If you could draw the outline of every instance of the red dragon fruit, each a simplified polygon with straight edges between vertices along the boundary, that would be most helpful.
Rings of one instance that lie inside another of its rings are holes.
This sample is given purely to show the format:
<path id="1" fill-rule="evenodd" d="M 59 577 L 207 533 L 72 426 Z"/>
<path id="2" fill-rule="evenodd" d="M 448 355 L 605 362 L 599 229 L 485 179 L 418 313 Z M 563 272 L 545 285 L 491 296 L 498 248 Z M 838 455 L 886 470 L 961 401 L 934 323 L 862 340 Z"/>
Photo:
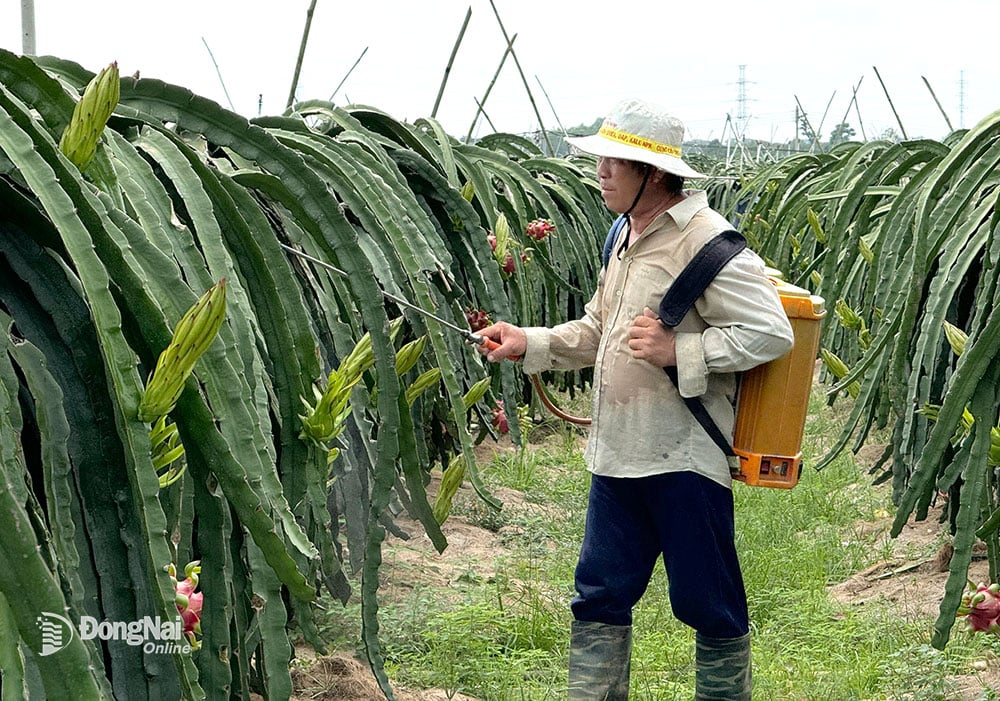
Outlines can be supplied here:
<path id="1" fill-rule="evenodd" d="M 542 241 L 554 232 L 555 226 L 550 220 L 540 218 L 534 220 L 527 225 L 526 230 L 526 235 L 536 241 Z"/>
<path id="2" fill-rule="evenodd" d="M 481 308 L 477 310 L 470 307 L 465 309 L 465 316 L 470 329 L 474 332 L 480 331 L 493 323 L 490 316 L 485 310 Z"/>
<path id="3" fill-rule="evenodd" d="M 515 261 L 509 251 L 505 255 L 501 268 L 503 272 L 509 275 L 515 273 Z"/>
<path id="4" fill-rule="evenodd" d="M 988 586 L 981 583 L 975 587 L 970 579 L 968 588 L 956 613 L 958 617 L 965 616 L 967 629 L 971 632 L 984 631 L 1000 635 L 1000 583 L 995 583 Z"/>
<path id="5" fill-rule="evenodd" d="M 175 603 L 182 619 L 183 631 L 193 650 L 199 650 L 201 629 L 200 622 L 203 600 L 203 592 L 194 592 L 198 585 L 201 568 L 199 561 L 193 561 L 185 567 L 185 579 L 178 581 L 176 575 L 176 568 L 171 562 L 167 569 L 175 588 Z"/>
<path id="6" fill-rule="evenodd" d="M 493 253 L 503 272 L 509 275 L 514 273 L 515 269 L 515 261 L 507 247 L 509 243 L 509 236 L 507 241 L 498 243 L 497 237 L 491 230 L 487 235 L 487 239 L 490 244 Z M 501 245 L 502 259 L 498 251 L 498 245 Z"/>
<path id="7" fill-rule="evenodd" d="M 506 413 L 505 413 L 503 400 L 498 400 L 495 407 L 492 410 L 493 417 L 492 420 L 492 424 L 501 434 L 505 434 L 509 433 L 509 422 Z"/>

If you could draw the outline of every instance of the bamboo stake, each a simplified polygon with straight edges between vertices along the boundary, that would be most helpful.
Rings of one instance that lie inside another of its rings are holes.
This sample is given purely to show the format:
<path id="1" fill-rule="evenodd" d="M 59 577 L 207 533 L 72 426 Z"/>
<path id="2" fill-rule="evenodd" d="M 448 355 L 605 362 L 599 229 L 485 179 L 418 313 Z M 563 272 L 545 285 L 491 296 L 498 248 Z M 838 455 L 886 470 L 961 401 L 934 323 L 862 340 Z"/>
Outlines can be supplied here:
<path id="1" fill-rule="evenodd" d="M 489 117 L 484 108 L 484 105 L 474 98 L 477 104 L 478 110 L 487 121 L 492 129 L 496 132 L 496 128 Z"/>
<path id="2" fill-rule="evenodd" d="M 908 136 L 891 99 L 884 82 L 879 73 L 877 67 L 873 66 L 873 69 L 882 87 L 883 91 L 886 96 L 887 100 L 899 126 L 904 140 L 908 140 Z"/>
<path id="3" fill-rule="evenodd" d="M 306 20 L 301 41 L 290 89 L 286 105 L 286 109 L 290 108 L 294 102 L 295 95 L 303 61 L 309 33 L 314 11 L 318 0 L 312 0 L 307 11 Z"/>
<path id="4" fill-rule="evenodd" d="M 464 21 L 452 50 L 449 60 L 446 66 L 444 74 L 431 114 L 432 118 L 436 117 L 437 111 L 454 61 L 470 20 L 472 12 L 471 5 L 467 11 Z"/>
<path id="5" fill-rule="evenodd" d="M 836 89 L 832 94 L 822 116 L 818 127 L 816 136 L 817 138 L 817 146 L 820 146 L 819 140 L 821 132 L 830 108 L 834 99 L 836 94 Z"/>
<path id="6" fill-rule="evenodd" d="M 818 145 L 818 132 L 813 128 L 806 112 L 802 106 L 797 96 L 794 96 L 802 119 L 804 119 L 809 129 L 812 133 L 812 142 L 810 146 L 810 152 L 812 152 L 813 147 Z"/>
<path id="7" fill-rule="evenodd" d="M 929 91 L 943 117 L 945 120 L 950 132 L 954 131 L 952 124 L 936 95 L 925 76 L 921 76 L 921 77 Z"/>
<path id="8" fill-rule="evenodd" d="M 329 101 L 333 103 L 334 97 L 360 62 L 366 53 L 369 47 L 365 47 L 358 58 L 342 79 L 330 96 Z"/>
<path id="9" fill-rule="evenodd" d="M 854 87 L 852 93 L 852 97 L 848 104 L 847 108 L 843 117 L 841 123 L 846 123 L 852 106 L 856 106 L 857 102 L 856 97 L 861 84 L 863 81 L 863 75 L 859 80 L 858 84 Z"/>
<path id="10" fill-rule="evenodd" d="M 859 105 L 855 98 L 854 103 L 855 112 L 858 119 L 860 130 L 861 128 L 862 137 L 863 141 L 867 141 L 867 139 L 864 127 L 862 118 L 860 114 Z"/>
<path id="11" fill-rule="evenodd" d="M 515 52 L 511 48 L 511 54 L 514 60 L 523 83 L 533 110 L 538 121 L 540 129 L 548 149 L 549 155 L 553 155 L 554 151 L 543 123 L 528 82 L 520 65 L 519 61 Z M 490 3 L 502 32 L 509 45 L 511 41 L 503 24 L 495 4 L 494 0 L 490 0 Z"/>
<path id="12" fill-rule="evenodd" d="M 483 107 L 500 74 L 508 55 L 511 55 L 513 43 L 517 37 L 516 33 L 509 41 L 503 55 L 491 81 L 488 86 L 482 100 L 476 100 L 477 110 L 469 129 L 465 139 L 466 143 L 471 141 L 472 135 L 480 115 L 483 111 Z"/>
<path id="13" fill-rule="evenodd" d="M 224 93 L 231 110 L 234 112 L 236 111 L 225 84 L 220 70 L 213 53 L 204 37 L 202 37 L 202 41 L 209 55 L 215 69 Z"/>
<path id="14" fill-rule="evenodd" d="M 551 110 L 563 135 L 566 136 L 567 132 L 560 119 L 548 94 L 537 75 L 535 77 Z"/>

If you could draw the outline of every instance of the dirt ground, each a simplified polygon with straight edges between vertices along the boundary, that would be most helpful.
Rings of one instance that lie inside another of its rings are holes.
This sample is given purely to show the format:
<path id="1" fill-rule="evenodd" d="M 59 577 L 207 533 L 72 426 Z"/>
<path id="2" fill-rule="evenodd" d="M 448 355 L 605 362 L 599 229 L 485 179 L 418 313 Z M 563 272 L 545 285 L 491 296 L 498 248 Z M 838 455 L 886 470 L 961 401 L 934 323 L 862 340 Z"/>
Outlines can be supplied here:
<path id="1" fill-rule="evenodd" d="M 950 549 L 938 518 L 943 507 L 939 503 L 924 521 L 908 523 L 897 538 L 888 537 L 893 517 L 887 513 L 880 520 L 858 524 L 859 534 L 886 539 L 892 558 L 876 564 L 831 587 L 829 596 L 847 607 L 856 607 L 887 601 L 898 604 L 902 615 L 912 620 L 933 621 L 937 616 L 947 577 Z M 476 526 L 460 516 L 451 516 L 443 526 L 449 545 L 443 554 L 438 554 L 417 523 L 401 517 L 398 524 L 412 536 L 408 541 L 390 536 L 384 549 L 383 573 L 385 577 L 380 594 L 384 601 L 400 600 L 415 587 L 443 587 L 468 571 L 472 562 L 479 576 L 490 576 L 490 566 L 504 553 L 504 531 L 495 532 Z M 366 664 L 345 653 L 337 653 L 295 670 L 294 677 L 297 694 L 291 701 L 377 701 L 383 698 Z M 975 673 L 952 679 L 958 689 L 952 701 L 976 701 L 986 688 L 1000 689 L 1000 660 L 991 659 L 974 662 Z M 460 694 L 450 697 L 442 690 L 412 690 L 394 688 L 398 701 L 476 701 Z M 510 510 L 544 508 L 528 503 L 514 490 L 497 490 L 496 494 Z M 976 582 L 988 580 L 988 564 L 984 553 L 973 558 L 968 577 Z M 464 485 L 456 499 L 471 498 L 471 490 Z"/>

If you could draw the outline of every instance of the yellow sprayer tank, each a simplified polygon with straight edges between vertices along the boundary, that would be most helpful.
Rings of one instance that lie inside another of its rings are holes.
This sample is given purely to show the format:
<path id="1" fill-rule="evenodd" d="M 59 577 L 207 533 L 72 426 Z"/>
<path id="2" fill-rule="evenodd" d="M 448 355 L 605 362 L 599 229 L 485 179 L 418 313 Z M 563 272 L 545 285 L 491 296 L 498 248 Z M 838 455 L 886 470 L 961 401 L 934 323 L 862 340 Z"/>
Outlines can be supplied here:
<path id="1" fill-rule="evenodd" d="M 786 355 L 743 373 L 738 395 L 733 447 L 740 460 L 740 474 L 735 478 L 753 486 L 791 488 L 797 484 L 801 470 L 801 445 L 818 351 L 821 323 L 826 313 L 824 300 L 804 289 L 771 277 L 794 331 L 794 346 Z"/>

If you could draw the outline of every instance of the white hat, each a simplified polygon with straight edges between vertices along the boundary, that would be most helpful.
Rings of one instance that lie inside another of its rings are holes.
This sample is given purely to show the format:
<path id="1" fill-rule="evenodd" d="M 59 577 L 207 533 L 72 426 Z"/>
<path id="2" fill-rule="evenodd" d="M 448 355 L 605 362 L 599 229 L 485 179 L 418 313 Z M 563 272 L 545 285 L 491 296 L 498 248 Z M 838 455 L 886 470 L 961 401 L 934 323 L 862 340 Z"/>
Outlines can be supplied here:
<path id="1" fill-rule="evenodd" d="M 584 152 L 603 157 L 616 158 L 646 163 L 666 172 L 685 178 L 703 178 L 707 176 L 692 169 L 681 159 L 682 143 L 685 130 L 682 122 L 650 104 L 634 99 L 620 102 L 604 120 L 598 134 L 582 137 L 570 137 L 565 140 Z"/>

